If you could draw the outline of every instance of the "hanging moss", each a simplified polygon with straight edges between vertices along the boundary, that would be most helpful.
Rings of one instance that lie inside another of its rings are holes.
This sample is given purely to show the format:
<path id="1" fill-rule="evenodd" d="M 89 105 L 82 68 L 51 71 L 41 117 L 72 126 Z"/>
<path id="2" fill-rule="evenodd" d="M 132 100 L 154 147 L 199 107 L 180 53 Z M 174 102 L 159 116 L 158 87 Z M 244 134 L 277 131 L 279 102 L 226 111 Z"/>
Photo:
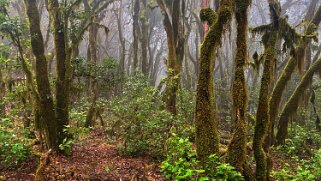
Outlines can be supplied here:
<path id="1" fill-rule="evenodd" d="M 305 46 L 310 43 L 311 39 L 305 39 L 305 41 L 300 41 L 297 47 L 291 52 L 291 56 L 288 61 L 280 76 L 279 77 L 277 82 L 273 90 L 272 95 L 270 101 L 271 117 L 271 132 L 273 132 L 272 130 L 274 130 L 275 120 L 278 114 L 279 107 L 282 95 L 284 91 L 289 80 L 290 80 L 293 73 L 295 69 L 298 64 L 298 59 L 300 59 L 296 54 L 299 50 L 300 49 L 304 49 Z M 307 29 L 304 34 L 313 34 L 316 28 L 319 24 L 321 19 L 321 6 L 319 6 L 318 11 L 315 15 L 311 23 L 309 24 Z M 280 135 L 284 134 L 283 136 L 279 136 L 278 144 L 282 144 L 285 140 L 281 140 L 286 137 L 287 133 L 282 132 L 282 133 L 279 131 L 287 129 L 282 127 L 288 125 L 285 123 L 279 123 L 278 134 Z M 279 121 L 285 120 L 287 119 L 279 119 Z M 304 61 L 304 58 L 301 58 L 301 62 L 302 61 Z M 280 125 L 284 125 L 280 127 Z M 300 54 L 303 55 L 305 54 Z"/>
<path id="2" fill-rule="evenodd" d="M 196 147 L 198 159 L 205 162 L 209 155 L 214 154 L 218 154 L 219 150 L 219 141 L 217 128 L 217 124 L 215 118 L 215 106 L 214 89 L 213 70 L 212 70 L 214 63 L 213 61 L 215 48 L 219 46 L 221 43 L 222 36 L 224 32 L 224 27 L 231 21 L 233 12 L 233 4 L 232 0 L 227 0 L 222 2 L 218 15 L 218 20 L 211 26 L 209 31 L 205 38 L 203 43 L 201 47 L 200 66 L 198 81 L 196 101 L 195 119 L 196 133 Z"/>
<path id="3" fill-rule="evenodd" d="M 279 121 L 278 130 L 276 137 L 278 145 L 279 144 L 284 144 L 286 138 L 288 134 L 288 127 L 289 121 L 292 115 L 297 111 L 299 104 L 299 102 L 308 86 L 311 84 L 313 77 L 314 74 L 318 72 L 321 68 L 321 59 L 319 59 L 313 64 L 312 65 L 310 69 L 305 73 L 300 82 L 293 93 L 290 98 L 287 102 L 283 110 L 282 111 Z"/>
<path id="4" fill-rule="evenodd" d="M 251 29 L 251 32 L 254 34 L 265 34 L 270 31 L 271 31 L 272 27 L 272 24 L 267 24 L 269 25 L 262 25 Z"/>
<path id="5" fill-rule="evenodd" d="M 247 42 L 248 16 L 247 12 L 251 2 L 250 0 L 245 1 L 243 0 L 235 0 L 236 11 L 235 15 L 237 23 L 237 49 L 235 61 L 236 68 L 235 69 L 235 78 L 233 82 L 233 110 L 235 114 L 235 129 L 232 141 L 231 142 L 228 147 L 227 162 L 234 166 L 238 171 L 243 172 L 243 167 L 245 163 L 246 158 L 247 128 L 246 120 L 245 118 L 248 98 L 246 87 L 244 72 L 244 67 L 246 62 L 247 56 L 247 49 L 248 51 Z"/>

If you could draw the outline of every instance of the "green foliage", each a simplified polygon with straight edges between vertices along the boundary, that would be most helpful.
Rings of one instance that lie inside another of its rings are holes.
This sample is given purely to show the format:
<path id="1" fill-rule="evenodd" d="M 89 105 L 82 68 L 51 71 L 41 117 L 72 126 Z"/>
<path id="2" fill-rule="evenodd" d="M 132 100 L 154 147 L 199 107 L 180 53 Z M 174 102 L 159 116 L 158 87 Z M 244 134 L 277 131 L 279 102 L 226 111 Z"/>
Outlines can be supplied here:
<path id="1" fill-rule="evenodd" d="M 20 130 L 14 129 L 15 125 L 14 125 L 12 120 L 7 118 L 2 118 L 4 119 L 0 119 L 0 164 L 2 165 L 6 165 L 6 167 L 8 167 L 19 164 L 21 161 L 25 160 L 29 153 L 29 149 L 25 146 L 26 140 L 22 138 L 24 138 L 24 133 Z M 20 133 L 22 135 L 19 135 L 19 131 Z"/>
<path id="2" fill-rule="evenodd" d="M 276 148 L 276 150 L 284 154 L 293 156 L 299 154 L 305 153 L 306 151 L 306 146 L 313 146 L 317 148 L 321 148 L 321 140 L 320 133 L 313 129 L 309 130 L 306 129 L 298 125 L 296 125 L 290 132 L 290 138 L 286 140 L 284 145 L 281 145 Z"/>
<path id="3" fill-rule="evenodd" d="M 72 145 L 74 144 L 74 140 L 70 138 L 64 138 L 63 142 L 59 145 L 59 149 L 65 153 L 65 154 L 70 156 L 72 153 Z"/>
<path id="4" fill-rule="evenodd" d="M 210 155 L 206 163 L 202 164 L 199 163 L 196 158 L 196 152 L 188 138 L 182 138 L 177 135 L 173 133 L 171 137 L 167 141 L 167 155 L 166 160 L 162 162 L 161 166 L 161 170 L 167 180 L 203 180 L 201 181 L 209 180 L 223 180 L 221 181 L 230 180 L 244 180 L 240 173 L 235 170 L 231 165 L 220 162 L 219 157 L 215 155 Z"/>
<path id="5" fill-rule="evenodd" d="M 75 102 L 73 107 L 70 112 L 70 118 L 74 124 L 78 127 L 80 127 L 84 126 L 86 118 L 87 112 L 89 106 L 88 102 L 87 102 L 83 100 L 78 101 L 80 102 Z"/>
<path id="6" fill-rule="evenodd" d="M 21 41 L 21 37 L 23 34 L 23 32 L 26 28 L 27 30 L 27 24 L 25 24 L 20 21 L 20 17 L 13 17 L 9 14 L 7 9 L 9 4 L 7 0 L 0 0 L 0 33 L 5 36 L 9 37 L 10 39 L 16 43 L 22 43 Z M 19 42 L 18 40 L 19 38 Z"/>
<path id="7" fill-rule="evenodd" d="M 181 138 L 179 137 L 175 134 L 173 134 L 172 137 L 167 140 L 167 147 L 168 145 L 167 152 L 167 156 L 166 160 L 162 162 L 161 169 L 166 179 L 179 180 L 184 180 L 195 177 L 198 177 L 200 174 L 205 172 L 205 170 L 197 170 L 195 166 L 199 163 L 196 159 L 196 151 L 191 149 L 192 143 L 187 139 L 189 138 Z"/>
<path id="8" fill-rule="evenodd" d="M 195 106 L 195 92 L 193 92 L 189 90 L 184 89 L 180 89 L 177 93 L 177 106 L 176 104 L 177 110 L 177 114 L 175 118 L 176 119 L 174 123 L 173 124 L 173 128 L 175 128 L 175 132 L 180 133 L 182 136 L 194 138 L 195 134 L 194 118 L 195 114 L 194 112 Z"/>
<path id="9" fill-rule="evenodd" d="M 62 140 L 64 141 L 59 145 L 59 149 L 65 153 L 65 154 L 70 156 L 72 153 L 72 147 L 75 142 L 82 139 L 88 134 L 90 130 L 89 128 L 79 127 L 72 125 L 67 125 L 66 127 L 65 125 L 64 132 L 68 136 Z"/>
<path id="10" fill-rule="evenodd" d="M 118 64 L 118 60 L 115 59 L 111 57 L 107 57 L 100 62 L 102 63 L 93 65 L 89 63 L 86 59 L 82 57 L 77 57 L 79 58 L 74 59 L 73 64 L 73 73 L 74 77 L 79 78 L 83 77 L 87 78 L 91 77 L 98 81 L 99 85 L 104 88 L 108 91 L 116 85 L 120 81 L 119 78 L 118 73 L 119 75 L 118 69 L 119 65 Z"/>
<path id="11" fill-rule="evenodd" d="M 114 98 L 110 101 L 109 113 L 114 118 L 110 120 L 109 131 L 116 136 L 120 138 L 123 142 L 119 145 L 120 151 L 124 154 L 128 154 L 133 155 L 143 153 L 147 153 L 153 156 L 159 156 L 163 155 L 163 146 L 166 139 L 166 135 L 172 123 L 172 117 L 170 113 L 162 109 L 163 104 L 159 95 L 154 87 L 148 87 L 148 81 L 141 75 L 129 79 L 126 83 L 122 95 Z"/>
<path id="12" fill-rule="evenodd" d="M 312 180 L 317 180 L 321 179 L 321 149 L 314 154 L 314 156 L 309 161 L 305 160 L 298 160 L 299 164 L 301 165 L 294 169 L 291 168 L 289 164 L 285 164 L 283 169 L 279 171 L 272 171 L 271 175 L 274 179 L 279 180 L 299 181 Z"/>

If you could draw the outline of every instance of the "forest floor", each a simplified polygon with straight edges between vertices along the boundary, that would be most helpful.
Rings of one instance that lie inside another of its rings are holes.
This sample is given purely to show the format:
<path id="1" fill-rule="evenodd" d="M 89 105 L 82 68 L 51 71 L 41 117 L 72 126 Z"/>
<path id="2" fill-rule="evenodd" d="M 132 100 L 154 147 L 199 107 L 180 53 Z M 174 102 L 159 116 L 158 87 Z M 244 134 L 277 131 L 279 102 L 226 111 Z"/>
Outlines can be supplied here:
<path id="1" fill-rule="evenodd" d="M 154 181 L 163 180 L 159 169 L 159 165 L 152 162 L 152 159 L 145 157 L 139 157 L 135 158 L 120 156 L 117 151 L 117 146 L 107 143 L 104 132 L 96 128 L 95 130 L 91 131 L 85 139 L 79 142 L 74 144 L 71 156 L 54 155 L 50 157 L 50 162 L 45 171 L 47 179 L 45 180 L 92 180 L 98 181 L 102 180 L 111 181 L 117 181 L 121 180 L 123 181 L 130 180 L 133 178 L 145 179 Z M 32 156 L 23 163 L 17 168 L 3 172 L 0 171 L 0 180 L 22 180 L 20 181 L 34 180 L 35 173 L 37 168 L 39 158 L 35 156 Z"/>
<path id="2" fill-rule="evenodd" d="M 155 163 L 149 156 L 131 157 L 122 156 L 118 153 L 116 144 L 108 144 L 105 133 L 102 129 L 96 128 L 91 131 L 83 138 L 73 145 L 71 156 L 56 155 L 56 154 L 50 156 L 50 161 L 45 170 L 46 180 L 69 180 L 112 181 L 125 181 L 140 180 L 159 181 L 164 180 L 160 171 L 159 164 Z M 0 180 L 23 181 L 34 180 L 35 175 L 39 162 L 39 156 L 32 155 L 18 167 L 3 171 L 0 170 Z M 271 154 L 273 162 L 273 170 L 281 170 L 286 163 L 294 167 L 300 165 L 285 155 L 281 155 L 273 151 Z M 39 145 L 34 147 L 33 148 L 33 152 L 39 152 Z M 253 169 L 256 166 L 252 165 Z"/>

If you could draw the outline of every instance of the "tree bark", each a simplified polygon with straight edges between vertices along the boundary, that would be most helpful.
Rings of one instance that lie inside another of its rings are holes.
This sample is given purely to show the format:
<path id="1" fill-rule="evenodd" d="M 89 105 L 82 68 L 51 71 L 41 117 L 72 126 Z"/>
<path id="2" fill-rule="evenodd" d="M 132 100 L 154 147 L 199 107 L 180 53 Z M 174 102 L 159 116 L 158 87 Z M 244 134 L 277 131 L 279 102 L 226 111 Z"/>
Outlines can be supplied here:
<path id="1" fill-rule="evenodd" d="M 183 26 L 181 25 L 182 21 L 182 11 L 185 7 L 184 1 L 178 0 L 174 0 L 170 6 L 165 4 L 163 0 L 156 0 L 161 9 L 164 18 L 163 22 L 167 37 L 168 60 L 167 61 L 167 79 L 166 86 L 165 90 L 163 94 L 163 100 L 166 104 L 166 109 L 174 115 L 176 115 L 176 102 L 177 92 L 179 88 L 180 82 L 180 78 L 181 66 L 184 56 L 184 41 L 185 43 L 184 34 L 185 34 Z M 167 9 L 169 9 L 170 13 L 167 12 Z"/>
<path id="2" fill-rule="evenodd" d="M 273 90 L 272 95 L 270 101 L 270 110 L 271 124 L 272 128 L 270 129 L 274 129 L 275 121 L 276 117 L 277 118 L 279 107 L 283 93 L 288 82 L 290 80 L 293 73 L 298 63 L 298 61 L 296 57 L 291 56 L 277 81 L 277 82 Z M 318 10 L 314 16 L 313 20 L 310 23 L 305 33 L 306 34 L 311 34 L 315 31 L 314 26 L 319 26 L 321 19 L 321 6 L 319 6 Z M 304 49 L 306 46 L 311 41 L 306 41 L 308 42 L 303 42 L 299 44 L 299 47 L 294 51 L 297 51 L 301 49 Z M 283 138 L 277 138 L 278 141 L 280 145 L 279 141 L 284 142 Z M 277 133 L 281 136 L 283 134 Z M 287 124 L 282 124 L 285 125 Z M 283 129 L 285 128 L 280 128 Z M 279 128 L 278 131 L 279 133 Z"/>
<path id="3" fill-rule="evenodd" d="M 142 58 L 142 71 L 143 75 L 148 76 L 148 71 L 149 67 L 148 60 L 148 33 L 149 35 L 148 28 L 149 30 L 148 26 L 147 13 L 148 11 L 147 2 L 146 0 L 142 0 L 144 7 L 143 11 L 141 12 L 142 14 L 140 15 L 141 27 L 141 40 Z"/>
<path id="4" fill-rule="evenodd" d="M 133 67 L 134 75 L 137 70 L 138 64 L 138 49 L 139 45 L 138 36 L 139 20 L 140 6 L 140 0 L 135 0 L 134 3 L 135 3 L 134 6 L 133 24 L 133 39 L 134 37 L 133 44 L 134 52 Z"/>
<path id="5" fill-rule="evenodd" d="M 254 134 L 253 145 L 254 155 L 256 163 L 256 179 L 264 181 L 269 179 L 269 174 L 271 162 L 269 154 L 269 147 L 264 147 L 264 142 L 266 137 L 268 133 L 270 123 L 269 108 L 269 103 L 271 86 L 274 73 L 275 60 L 276 54 L 275 49 L 277 42 L 279 38 L 279 16 L 281 9 L 280 3 L 275 0 L 269 0 L 269 4 L 271 16 L 271 21 L 275 23 L 271 23 L 272 28 L 269 34 L 265 34 L 268 38 L 265 44 L 263 72 L 259 97 L 258 109 L 257 110 L 256 121 Z"/>
<path id="6" fill-rule="evenodd" d="M 215 100 L 214 91 L 213 68 L 214 50 L 220 45 L 222 37 L 224 32 L 224 28 L 229 24 L 232 18 L 233 10 L 233 3 L 231 0 L 227 0 L 222 3 L 221 9 L 220 7 L 217 21 L 215 21 L 215 12 L 211 9 L 203 9 L 201 12 L 201 17 L 202 21 L 207 21 L 211 26 L 208 33 L 205 38 L 201 47 L 200 64 L 199 63 L 200 68 L 199 73 L 196 100 L 195 118 L 196 136 L 196 146 L 197 156 L 199 160 L 203 162 L 206 161 L 211 154 L 217 154 L 219 150 L 219 141 L 217 127 L 217 123 L 215 117 Z"/>
<path id="7" fill-rule="evenodd" d="M 231 143 L 229 144 L 227 156 L 227 162 L 234 166 L 238 171 L 243 172 L 243 167 L 246 159 L 247 129 L 247 125 L 245 116 L 247 107 L 247 92 L 245 79 L 244 72 L 244 67 L 246 62 L 248 51 L 247 41 L 248 21 L 248 8 L 252 2 L 249 0 L 244 1 L 235 1 L 236 11 L 235 15 L 237 23 L 237 51 L 235 61 L 235 75 L 233 83 L 233 110 L 235 115 L 235 125 L 234 134 Z"/>
<path id="8" fill-rule="evenodd" d="M 288 134 L 288 127 L 289 121 L 292 115 L 297 111 L 299 104 L 300 99 L 304 96 L 304 93 L 308 86 L 312 83 L 313 75 L 319 71 L 320 71 L 321 67 L 321 58 L 314 63 L 312 65 L 310 69 L 305 73 L 300 82 L 293 93 L 292 94 L 290 98 L 287 102 L 280 116 L 278 128 L 277 137 L 276 135 L 278 145 L 279 144 L 284 144 L 286 138 Z"/>
<path id="9" fill-rule="evenodd" d="M 53 24 L 54 46 L 54 51 L 56 63 L 57 80 L 56 81 L 56 115 L 58 123 L 58 133 L 59 143 L 61 143 L 65 137 L 64 130 L 65 126 L 69 124 L 69 106 L 68 97 L 69 92 L 66 80 L 67 79 L 66 74 L 67 71 L 66 66 L 67 57 L 66 48 L 65 33 L 65 29 L 63 21 L 61 20 L 62 16 L 60 12 L 60 9 L 58 0 L 49 0 L 48 3 L 49 11 Z"/>
<path id="10" fill-rule="evenodd" d="M 45 135 L 46 143 L 48 147 L 54 150 L 58 150 L 57 129 L 57 119 L 56 121 L 54 106 L 48 77 L 47 62 L 44 53 L 44 44 L 42 35 L 40 27 L 40 23 L 39 14 L 36 3 L 36 0 L 25 0 L 26 7 L 30 25 L 31 44 L 33 52 L 36 58 L 36 77 L 37 87 L 39 94 L 40 100 L 38 105 L 40 112 L 42 127 L 44 131 Z"/>

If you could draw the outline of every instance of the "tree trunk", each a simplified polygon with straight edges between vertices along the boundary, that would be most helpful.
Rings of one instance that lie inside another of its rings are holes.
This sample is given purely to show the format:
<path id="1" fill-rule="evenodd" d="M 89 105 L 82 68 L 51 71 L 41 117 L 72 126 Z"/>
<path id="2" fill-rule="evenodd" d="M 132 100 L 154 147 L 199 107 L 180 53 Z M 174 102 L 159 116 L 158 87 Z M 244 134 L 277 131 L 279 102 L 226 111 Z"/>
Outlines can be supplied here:
<path id="1" fill-rule="evenodd" d="M 206 35 L 209 29 L 208 21 L 207 23 L 206 20 L 203 24 L 203 34 Z M 202 8 L 204 9 L 209 8 L 209 4 L 208 0 L 202 0 Z M 205 36 L 204 37 L 205 39 Z"/>
<path id="2" fill-rule="evenodd" d="M 275 0 L 269 1 L 269 6 L 274 8 L 270 8 L 271 14 L 271 21 L 276 20 L 272 25 L 272 31 L 268 35 L 269 39 L 265 45 L 264 58 L 263 73 L 261 81 L 261 85 L 259 97 L 258 110 L 257 108 L 256 122 L 254 134 L 253 147 L 256 164 L 256 179 L 262 181 L 269 180 L 270 165 L 272 165 L 269 154 L 269 147 L 263 147 L 264 142 L 266 137 L 268 133 L 270 121 L 269 110 L 269 103 L 271 86 L 274 73 L 275 59 L 276 54 L 275 49 L 279 36 L 278 28 L 279 26 L 278 22 L 280 12 L 274 12 L 275 9 L 281 11 L 280 4 Z"/>
<path id="3" fill-rule="evenodd" d="M 275 121 L 278 115 L 279 105 L 280 107 L 281 98 L 288 82 L 290 80 L 293 73 L 298 63 L 298 61 L 296 57 L 291 56 L 277 81 L 277 82 L 273 90 L 272 95 L 270 101 L 270 115 L 271 125 L 270 134 L 274 134 L 274 129 Z M 305 33 L 306 34 L 312 34 L 314 31 L 314 27 L 319 25 L 319 24 L 321 20 L 321 6 L 319 6 L 318 10 L 314 17 L 312 21 L 309 25 Z M 295 50 L 296 52 L 305 47 L 310 41 L 307 42 L 299 43 L 299 47 Z"/>
<path id="4" fill-rule="evenodd" d="M 97 89 L 97 83 L 96 79 L 93 74 L 93 70 L 90 74 L 89 81 L 89 101 L 91 104 L 86 117 L 85 127 L 89 127 L 94 125 L 94 119 L 96 112 Z M 96 46 L 97 38 L 97 28 L 95 25 L 91 25 L 89 28 L 89 47 L 90 51 L 89 68 L 90 66 L 92 71 L 96 66 L 97 58 L 97 44 Z"/>
<path id="5" fill-rule="evenodd" d="M 237 23 L 237 51 L 235 61 L 236 68 L 235 69 L 235 77 L 233 83 L 233 110 L 235 115 L 235 126 L 233 138 L 228 148 L 227 161 L 239 171 L 242 172 L 244 164 L 246 159 L 247 129 L 247 125 L 245 117 L 246 113 L 247 105 L 247 93 L 244 72 L 244 67 L 246 62 L 248 51 L 247 43 L 248 19 L 248 8 L 251 4 L 250 0 L 245 1 L 235 1 L 236 11 L 235 15 Z"/>
<path id="6" fill-rule="evenodd" d="M 125 40 L 123 36 L 123 29 L 122 24 L 123 12 L 122 10 L 123 2 L 124 1 L 120 0 L 120 7 L 119 12 L 117 16 L 117 20 L 118 32 L 120 44 L 120 50 L 119 54 L 120 58 L 119 73 L 120 83 L 119 83 L 117 92 L 119 93 L 122 92 L 123 87 L 122 83 L 124 78 L 125 78 L 125 61 L 126 55 L 125 53 L 126 49 Z"/>
<path id="7" fill-rule="evenodd" d="M 44 44 L 42 35 L 40 27 L 40 23 L 39 14 L 35 0 L 25 0 L 26 7 L 29 20 L 30 24 L 30 28 L 31 42 L 33 52 L 36 58 L 36 79 L 40 100 L 38 105 L 40 113 L 41 118 L 42 128 L 45 134 L 45 137 L 48 148 L 50 148 L 54 150 L 58 150 L 57 131 L 57 119 L 56 121 L 54 106 L 49 82 L 48 77 L 47 62 L 44 53 Z"/>
<path id="8" fill-rule="evenodd" d="M 196 132 L 196 147 L 197 155 L 198 159 L 204 162 L 212 154 L 217 154 L 219 150 L 219 141 L 217 128 L 217 124 L 215 118 L 215 100 L 214 91 L 213 68 L 214 50 L 220 45 L 222 36 L 223 36 L 225 26 L 229 24 L 232 18 L 233 10 L 233 3 L 231 0 L 227 0 L 222 3 L 221 9 L 220 7 L 217 23 L 215 20 L 215 12 L 209 8 L 201 10 L 201 17 L 202 21 L 208 21 L 211 27 L 208 33 L 205 38 L 201 47 L 200 64 L 199 63 L 200 69 L 198 79 L 197 93 L 196 98 L 195 120 Z"/>
<path id="9" fill-rule="evenodd" d="M 148 9 L 146 0 L 143 0 L 144 10 L 141 12 L 144 13 L 140 15 L 141 27 L 141 40 L 142 58 L 142 71 L 143 75 L 148 76 L 148 65 L 149 67 L 148 60 L 148 32 L 148 24 L 147 15 Z"/>
<path id="10" fill-rule="evenodd" d="M 182 61 L 184 57 L 184 44 L 185 40 L 184 37 L 185 31 L 182 25 L 182 20 L 184 13 L 180 12 L 185 9 L 185 5 L 184 1 L 178 0 L 173 0 L 172 6 L 165 5 L 163 0 L 156 0 L 161 9 L 164 16 L 163 24 L 167 35 L 168 61 L 167 59 L 167 78 L 166 87 L 163 96 L 163 100 L 166 104 L 166 109 L 174 115 L 176 115 L 176 102 L 177 92 L 179 88 L 180 82 L 180 77 L 181 67 Z M 171 14 L 168 13 L 166 9 L 170 9 Z"/>
<path id="11" fill-rule="evenodd" d="M 305 73 L 300 82 L 293 93 L 292 94 L 290 98 L 287 102 L 283 110 L 282 111 L 279 121 L 278 130 L 276 137 L 277 140 L 277 144 L 284 144 L 286 138 L 288 134 L 288 127 L 289 121 L 292 115 L 297 111 L 299 104 L 299 102 L 308 86 L 312 83 L 313 75 L 319 71 L 320 71 L 321 67 L 321 58 L 314 63 L 312 65 L 310 69 Z"/>
<path id="12" fill-rule="evenodd" d="M 66 84 L 66 61 L 67 54 L 66 56 L 65 37 L 65 30 L 63 21 L 61 20 L 61 16 L 59 4 L 58 0 L 49 0 L 49 11 L 51 18 L 53 22 L 54 48 L 55 57 L 56 61 L 56 70 L 57 74 L 56 87 L 56 115 L 58 123 L 58 140 L 60 144 L 65 137 L 64 130 L 65 126 L 69 124 L 68 96 L 68 92 L 69 92 L 68 88 Z"/>
<path id="13" fill-rule="evenodd" d="M 138 62 L 138 49 L 139 45 L 138 38 L 139 18 L 140 6 L 140 0 L 135 0 L 134 8 L 133 23 L 133 39 L 134 37 L 133 44 L 134 51 L 133 68 L 133 73 L 135 74 L 136 70 L 137 72 Z"/>

